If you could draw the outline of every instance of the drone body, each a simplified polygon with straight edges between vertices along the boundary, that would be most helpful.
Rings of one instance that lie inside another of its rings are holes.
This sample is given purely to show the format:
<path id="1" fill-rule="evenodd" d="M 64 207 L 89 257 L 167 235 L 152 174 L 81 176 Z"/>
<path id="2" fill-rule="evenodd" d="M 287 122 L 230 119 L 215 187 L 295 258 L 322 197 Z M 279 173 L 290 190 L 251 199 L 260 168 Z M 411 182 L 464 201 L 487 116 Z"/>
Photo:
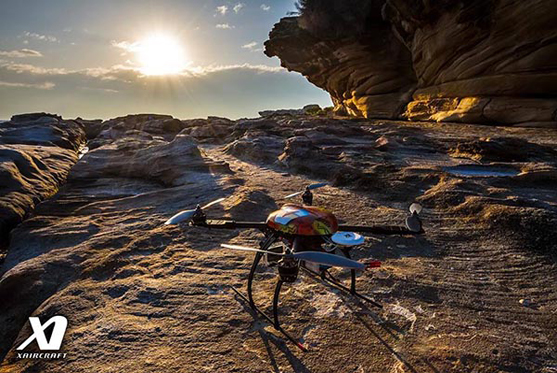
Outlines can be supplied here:
<path id="1" fill-rule="evenodd" d="M 278 231 L 288 234 L 306 236 L 324 236 L 331 235 L 337 232 L 338 228 L 338 222 L 334 214 L 327 210 L 317 207 L 292 204 L 286 204 L 280 209 L 270 214 L 266 222 L 269 227 Z"/>
<path id="2" fill-rule="evenodd" d="M 325 182 L 307 186 L 305 191 L 294 193 L 285 198 L 290 198 L 301 195 L 304 204 L 285 204 L 278 210 L 271 213 L 265 222 L 239 222 L 232 220 L 208 220 L 203 210 L 225 199 L 223 198 L 192 210 L 183 211 L 173 216 L 164 224 L 176 224 L 187 221 L 190 225 L 216 229 L 259 229 L 264 235 L 257 248 L 224 244 L 220 246 L 231 249 L 255 252 L 255 257 L 248 276 L 247 289 L 247 298 L 232 286 L 234 291 L 250 304 L 252 308 L 267 319 L 273 326 L 301 349 L 306 350 L 302 345 L 288 334 L 280 325 L 278 314 L 278 301 L 283 283 L 292 283 L 297 280 L 300 269 L 317 276 L 340 289 L 381 308 L 378 303 L 356 292 L 356 270 L 363 270 L 380 267 L 380 262 L 372 260 L 363 263 L 351 259 L 350 248 L 364 243 L 364 238 L 356 232 L 386 235 L 391 234 L 423 234 L 421 223 L 418 215 L 422 207 L 414 203 L 410 208 L 411 214 L 406 220 L 406 227 L 398 226 L 357 226 L 339 225 L 337 219 L 333 213 L 325 209 L 312 206 L 313 196 L 311 190 L 325 186 Z M 255 273 L 261 260 L 265 255 L 268 265 L 277 267 L 278 277 L 273 299 L 273 319 L 269 317 L 255 305 L 252 294 L 252 290 Z M 351 272 L 351 280 L 350 287 L 346 287 L 331 275 L 328 271 L 331 267 L 349 268 Z M 338 250 L 343 256 L 333 253 Z"/>

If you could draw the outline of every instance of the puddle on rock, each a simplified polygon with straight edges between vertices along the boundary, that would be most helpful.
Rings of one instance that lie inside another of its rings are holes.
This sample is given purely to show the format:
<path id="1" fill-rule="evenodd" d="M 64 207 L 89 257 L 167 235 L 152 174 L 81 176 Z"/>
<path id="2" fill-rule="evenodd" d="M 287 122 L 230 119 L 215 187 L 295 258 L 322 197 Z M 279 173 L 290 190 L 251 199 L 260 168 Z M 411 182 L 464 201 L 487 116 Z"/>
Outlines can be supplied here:
<path id="1" fill-rule="evenodd" d="M 459 166 L 446 167 L 442 170 L 458 176 L 471 177 L 502 177 L 515 176 L 521 172 L 511 167 L 498 166 L 494 166 L 470 165 L 457 165 Z"/>

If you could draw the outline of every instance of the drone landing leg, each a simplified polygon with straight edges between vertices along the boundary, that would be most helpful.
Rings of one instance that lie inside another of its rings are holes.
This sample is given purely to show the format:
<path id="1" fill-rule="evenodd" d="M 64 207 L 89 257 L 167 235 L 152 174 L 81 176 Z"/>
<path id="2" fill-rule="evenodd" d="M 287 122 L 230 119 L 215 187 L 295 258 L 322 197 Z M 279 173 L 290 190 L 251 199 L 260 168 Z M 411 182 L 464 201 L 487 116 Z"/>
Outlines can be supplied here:
<path id="1" fill-rule="evenodd" d="M 263 255 L 263 254 L 258 252 L 255 256 L 254 261 L 250 270 L 248 277 L 247 290 L 249 301 L 250 307 L 255 308 L 256 307 L 253 299 L 252 290 L 252 286 L 256 270 L 259 263 Z M 271 235 L 260 243 L 260 250 L 267 250 L 276 240 L 276 235 Z"/>
<path id="2" fill-rule="evenodd" d="M 263 255 L 263 254 L 258 252 L 255 256 L 254 261 L 250 270 L 248 277 L 247 290 L 249 301 L 251 308 L 255 309 L 256 307 L 253 299 L 252 290 L 252 285 L 256 269 L 257 269 L 258 264 L 261 259 Z"/>
<path id="3" fill-rule="evenodd" d="M 288 333 L 281 327 L 276 325 L 274 321 L 256 306 L 252 306 L 250 305 L 252 309 L 262 316 L 278 331 L 283 335 L 291 342 L 297 346 L 298 348 L 304 352 L 308 351 L 306 347 L 304 347 L 302 343 L 297 340 Z M 242 294 L 242 293 L 232 286 L 229 287 L 243 300 L 248 303 L 250 302 L 248 298 Z"/>
<path id="4" fill-rule="evenodd" d="M 280 292 L 283 282 L 280 278 L 277 282 L 275 289 L 273 300 L 273 307 L 274 325 L 276 329 L 280 329 L 280 325 L 278 317 L 278 301 L 280 294 Z"/>
<path id="5" fill-rule="evenodd" d="M 351 278 L 350 293 L 355 295 L 356 293 L 356 271 L 353 269 L 351 269 Z M 342 249 L 343 254 L 349 259 L 351 259 L 351 257 L 348 249 Z"/>

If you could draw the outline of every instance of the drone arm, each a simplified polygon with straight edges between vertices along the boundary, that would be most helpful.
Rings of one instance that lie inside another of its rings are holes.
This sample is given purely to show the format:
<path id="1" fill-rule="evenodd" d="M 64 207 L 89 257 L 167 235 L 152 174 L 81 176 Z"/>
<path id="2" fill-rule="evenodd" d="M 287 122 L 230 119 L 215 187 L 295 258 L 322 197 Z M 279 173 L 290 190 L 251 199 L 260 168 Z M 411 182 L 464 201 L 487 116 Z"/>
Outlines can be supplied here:
<path id="1" fill-rule="evenodd" d="M 239 222 L 232 220 L 206 220 L 198 222 L 192 221 L 192 225 L 197 226 L 218 229 L 258 229 L 263 230 L 267 227 L 266 223 L 262 222 L 243 222 L 239 221 Z"/>
<path id="2" fill-rule="evenodd" d="M 405 227 L 399 226 L 357 226 L 341 225 L 338 227 L 339 231 L 345 231 L 354 232 L 367 233 L 381 235 L 396 235 L 407 234 L 414 235 L 423 234 L 424 230 L 422 229 L 418 232 L 412 231 Z"/>

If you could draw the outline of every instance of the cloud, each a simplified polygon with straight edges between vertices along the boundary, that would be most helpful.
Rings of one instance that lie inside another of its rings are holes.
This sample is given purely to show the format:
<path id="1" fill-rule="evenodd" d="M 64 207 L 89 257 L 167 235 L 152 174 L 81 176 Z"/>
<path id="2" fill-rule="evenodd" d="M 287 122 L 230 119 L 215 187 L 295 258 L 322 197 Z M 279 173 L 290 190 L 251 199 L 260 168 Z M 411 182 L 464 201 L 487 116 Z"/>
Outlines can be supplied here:
<path id="1" fill-rule="evenodd" d="M 2 75 L 2 71 L 10 72 L 19 76 L 25 76 L 38 78 L 53 77 L 84 78 L 89 79 L 93 79 L 98 82 L 111 82 L 132 83 L 142 81 L 150 78 L 142 74 L 139 68 L 128 65 L 115 65 L 107 68 L 103 67 L 97 67 L 74 70 L 70 70 L 62 68 L 46 68 L 29 64 L 18 64 L 9 62 L 0 63 L 0 75 Z M 246 63 L 242 64 L 220 65 L 194 66 L 187 67 L 179 74 L 166 77 L 169 79 L 199 77 L 219 72 L 233 70 L 238 70 L 251 71 L 261 73 L 277 73 L 287 71 L 283 68 L 259 64 L 255 65 Z"/>
<path id="2" fill-rule="evenodd" d="M 281 67 L 276 67 L 265 65 L 254 65 L 245 63 L 243 64 L 219 65 L 207 65 L 209 66 L 190 68 L 189 70 L 195 75 L 207 75 L 213 73 L 226 71 L 233 70 L 239 70 L 254 71 L 260 73 L 275 73 L 286 72 L 287 70 Z"/>
<path id="3" fill-rule="evenodd" d="M 50 90 L 54 88 L 55 84 L 50 82 L 38 83 L 39 84 L 31 83 L 16 83 L 10 82 L 0 81 L 0 87 L 19 88 L 32 88 L 46 90 Z"/>
<path id="4" fill-rule="evenodd" d="M 18 74 L 24 74 L 26 73 L 34 75 L 64 75 L 68 74 L 68 70 L 61 68 L 45 68 L 36 66 L 29 64 L 5 63 L 3 63 L 0 67 L 2 67 L 9 71 L 14 72 Z"/>
<path id="5" fill-rule="evenodd" d="M 246 44 L 245 44 L 240 48 L 246 49 L 252 52 L 260 52 L 264 49 L 260 48 L 256 48 L 258 45 L 258 43 L 254 41 L 251 42 Z"/>
<path id="6" fill-rule="evenodd" d="M 236 27 L 234 26 L 232 26 L 227 23 L 223 23 L 225 24 L 217 24 L 215 27 L 219 29 L 232 29 Z"/>
<path id="7" fill-rule="evenodd" d="M 272 8 L 269 5 L 263 4 L 259 7 L 264 11 L 268 11 Z"/>
<path id="8" fill-rule="evenodd" d="M 0 77 L 3 70 L 9 73 L 11 72 L 20 76 L 43 77 L 78 77 L 93 78 L 100 81 L 117 81 L 129 83 L 135 80 L 142 75 L 137 68 L 131 66 L 117 65 L 108 68 L 98 67 L 72 70 L 61 68 L 46 68 L 29 64 L 4 63 L 0 63 Z"/>
<path id="9" fill-rule="evenodd" d="M 118 90 L 102 88 L 83 87 L 78 87 L 81 89 L 88 91 L 98 91 L 108 93 L 119 93 L 119 91 Z"/>
<path id="10" fill-rule="evenodd" d="M 181 74 L 169 76 L 145 76 L 138 70 L 129 65 L 120 65 L 75 69 L 49 68 L 45 66 L 17 65 L 7 69 L 11 62 L 3 61 L 0 65 L 0 79 L 1 83 L 0 117 L 9 118 L 13 113 L 20 112 L 45 111 L 56 112 L 67 117 L 114 117 L 141 111 L 167 113 L 182 118 L 205 117 L 209 114 L 236 118 L 257 115 L 258 110 L 283 107 L 296 107 L 315 102 L 323 106 L 331 105 L 328 93 L 312 86 L 299 74 L 290 73 L 274 64 L 265 65 L 245 64 L 190 66 Z M 239 96 L 238 88 L 243 92 Z"/>
<path id="11" fill-rule="evenodd" d="M 243 9 L 245 5 L 244 3 L 238 3 L 233 7 L 233 11 L 237 14 L 241 11 L 242 7 Z"/>
<path id="12" fill-rule="evenodd" d="M 227 13 L 228 9 L 228 6 L 224 5 L 223 5 L 216 7 L 216 12 L 221 15 L 223 16 Z"/>
<path id="13" fill-rule="evenodd" d="M 258 44 L 258 43 L 254 41 L 249 43 L 248 43 L 242 46 L 241 48 L 246 49 L 253 50 Z"/>
<path id="14" fill-rule="evenodd" d="M 118 48 L 130 53 L 136 52 L 138 51 L 140 47 L 140 43 L 138 42 L 134 42 L 122 41 L 118 42 L 114 40 L 111 41 L 111 46 Z M 122 53 L 125 54 L 127 53 Z"/>
<path id="15" fill-rule="evenodd" d="M 59 41 L 56 37 L 49 35 L 44 35 L 27 31 L 20 36 L 21 37 L 32 38 L 32 39 L 49 42 L 59 42 Z"/>
<path id="16" fill-rule="evenodd" d="M 38 51 L 33 50 L 24 48 L 24 49 L 8 51 L 1 51 L 0 49 L 0 56 L 4 57 L 15 58 L 39 57 L 43 57 L 43 55 Z"/>

